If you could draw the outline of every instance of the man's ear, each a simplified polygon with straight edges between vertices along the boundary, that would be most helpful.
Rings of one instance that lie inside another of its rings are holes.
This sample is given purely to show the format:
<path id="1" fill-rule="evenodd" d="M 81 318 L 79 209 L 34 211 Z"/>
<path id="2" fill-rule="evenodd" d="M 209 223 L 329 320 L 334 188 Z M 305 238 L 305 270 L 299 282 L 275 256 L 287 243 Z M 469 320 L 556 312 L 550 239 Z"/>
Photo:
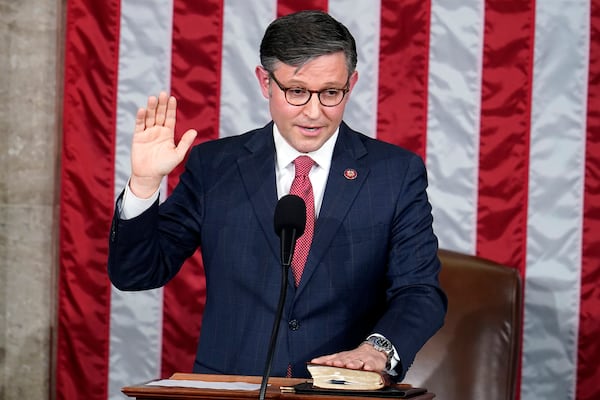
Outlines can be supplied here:
<path id="1" fill-rule="evenodd" d="M 351 92 L 358 80 L 358 72 L 356 71 L 354 71 L 351 76 L 349 80 L 349 91 Z"/>
<path id="2" fill-rule="evenodd" d="M 257 66 L 255 70 L 255 74 L 258 80 L 261 91 L 263 95 L 266 99 L 270 99 L 270 79 L 268 71 L 266 70 L 261 66 Z"/>

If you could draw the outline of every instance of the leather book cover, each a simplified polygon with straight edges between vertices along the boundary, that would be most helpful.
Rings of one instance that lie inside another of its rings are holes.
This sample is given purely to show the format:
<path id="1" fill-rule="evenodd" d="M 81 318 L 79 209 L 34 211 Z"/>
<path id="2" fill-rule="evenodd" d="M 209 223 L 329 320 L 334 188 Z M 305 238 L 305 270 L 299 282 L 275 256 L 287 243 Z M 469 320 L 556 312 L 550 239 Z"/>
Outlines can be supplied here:
<path id="1" fill-rule="evenodd" d="M 427 388 L 410 387 L 409 385 L 390 385 L 380 389 L 374 390 L 360 390 L 338 389 L 327 389 L 316 387 L 311 382 L 305 382 L 293 386 L 295 393 L 302 394 L 328 395 L 343 396 L 359 396 L 368 397 L 391 398 L 409 398 L 427 393 Z"/>

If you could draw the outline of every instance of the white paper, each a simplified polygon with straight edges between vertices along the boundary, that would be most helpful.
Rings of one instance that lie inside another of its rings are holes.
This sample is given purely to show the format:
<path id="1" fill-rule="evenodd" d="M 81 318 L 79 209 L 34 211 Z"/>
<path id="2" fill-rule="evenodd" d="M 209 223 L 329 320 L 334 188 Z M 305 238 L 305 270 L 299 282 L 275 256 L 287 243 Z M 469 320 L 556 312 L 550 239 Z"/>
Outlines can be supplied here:
<path id="1" fill-rule="evenodd" d="M 149 382 L 145 385 L 153 386 L 176 387 L 207 389 L 230 390 L 252 391 L 260 389 L 260 384 L 254 384 L 243 382 L 216 382 L 192 380 L 182 380 L 165 379 Z"/>

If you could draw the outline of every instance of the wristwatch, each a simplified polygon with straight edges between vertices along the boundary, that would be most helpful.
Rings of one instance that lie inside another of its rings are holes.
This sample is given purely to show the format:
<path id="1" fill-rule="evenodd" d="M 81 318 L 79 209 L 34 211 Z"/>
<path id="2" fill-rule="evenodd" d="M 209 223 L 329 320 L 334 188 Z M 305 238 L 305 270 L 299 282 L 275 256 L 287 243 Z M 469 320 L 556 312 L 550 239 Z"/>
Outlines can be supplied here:
<path id="1" fill-rule="evenodd" d="M 371 335 L 363 342 L 373 346 L 375 350 L 382 352 L 386 355 L 387 359 L 386 366 L 386 370 L 391 370 L 391 360 L 394 355 L 394 351 L 392 343 L 387 339 L 383 336 Z"/>

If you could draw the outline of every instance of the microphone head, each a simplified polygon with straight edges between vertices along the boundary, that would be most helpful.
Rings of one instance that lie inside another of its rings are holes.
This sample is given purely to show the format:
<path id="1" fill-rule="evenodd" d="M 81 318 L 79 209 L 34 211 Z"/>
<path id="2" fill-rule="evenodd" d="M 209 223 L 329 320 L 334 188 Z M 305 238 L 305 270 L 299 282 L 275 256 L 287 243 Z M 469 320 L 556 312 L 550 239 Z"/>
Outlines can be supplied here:
<path id="1" fill-rule="evenodd" d="M 282 197 L 277 203 L 274 216 L 274 225 L 275 231 L 279 237 L 284 230 L 296 230 L 296 237 L 300 237 L 304 233 L 306 222 L 306 206 L 304 200 L 298 196 L 289 194 Z"/>

